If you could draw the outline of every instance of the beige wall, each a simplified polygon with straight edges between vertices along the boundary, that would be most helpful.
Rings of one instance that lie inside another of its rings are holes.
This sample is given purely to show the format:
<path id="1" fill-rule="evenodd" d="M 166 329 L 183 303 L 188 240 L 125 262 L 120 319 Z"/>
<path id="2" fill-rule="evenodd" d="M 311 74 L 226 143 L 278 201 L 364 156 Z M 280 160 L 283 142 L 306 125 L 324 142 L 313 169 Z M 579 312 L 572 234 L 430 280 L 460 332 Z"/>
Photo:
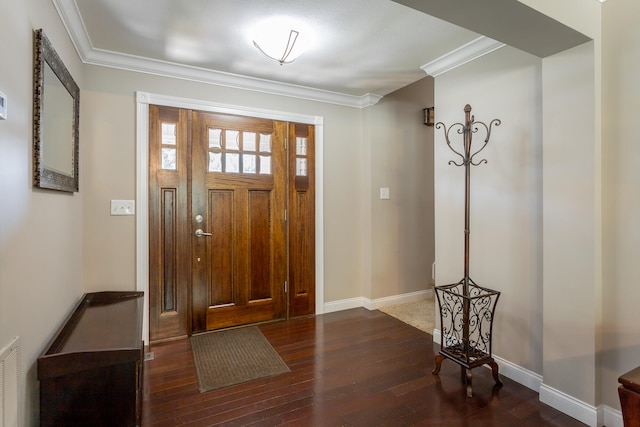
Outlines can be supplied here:
<path id="1" fill-rule="evenodd" d="M 0 26 L 3 30 L 0 66 L 0 90 L 7 95 L 8 119 L 0 122 L 0 193 L 2 197 L 0 204 L 0 347 L 4 347 L 14 336 L 20 336 L 20 353 L 22 400 L 24 407 L 21 415 L 24 427 L 35 424 L 38 405 L 35 360 L 82 294 L 82 206 L 83 192 L 72 194 L 36 190 L 32 188 L 32 76 L 33 29 L 42 28 L 77 83 L 82 86 L 82 66 L 51 2 L 44 0 L 26 0 L 18 2 L 0 2 Z"/>
<path id="2" fill-rule="evenodd" d="M 427 78 L 413 89 L 390 95 L 388 100 L 373 108 L 376 125 L 372 141 L 363 142 L 363 110 L 269 95 L 86 65 L 83 93 L 84 166 L 86 191 L 84 195 L 84 282 L 87 290 L 98 291 L 106 288 L 135 289 L 135 217 L 109 216 L 110 199 L 135 199 L 135 90 L 197 100 L 324 117 L 324 256 L 325 302 L 332 302 L 362 297 L 378 298 L 427 289 L 433 255 L 428 246 L 433 240 L 429 216 L 431 187 L 429 169 L 422 162 L 430 163 L 426 127 L 420 123 L 421 108 L 432 96 L 432 79 Z M 391 216 L 383 220 L 375 234 L 378 262 L 382 256 L 385 264 L 378 264 L 376 275 L 384 274 L 384 280 L 373 280 L 371 294 L 364 290 L 371 285 L 365 276 L 370 274 L 364 263 L 373 249 L 363 241 L 371 231 L 363 219 L 370 211 L 377 212 L 380 201 L 376 197 L 371 203 L 365 170 L 374 170 L 373 175 L 381 183 L 379 176 L 392 178 L 385 185 L 393 187 Z M 371 147 L 377 153 L 374 168 L 365 153 Z M 404 210 L 405 202 L 411 208 Z"/>
<path id="3" fill-rule="evenodd" d="M 640 365 L 640 325 L 639 316 L 640 287 L 638 281 L 638 260 L 640 256 L 640 226 L 637 213 L 640 206 L 639 188 L 640 178 L 640 145 L 638 135 L 638 115 L 640 111 L 640 85 L 637 80 L 640 67 L 640 28 L 636 22 L 640 12 L 640 3 L 635 0 L 610 0 L 603 5 L 602 111 L 603 129 L 602 137 L 603 183 L 603 286 L 602 365 L 602 400 L 606 404 L 619 409 L 619 403 L 616 388 L 618 376 Z"/>
<path id="4" fill-rule="evenodd" d="M 599 220 L 599 175 L 597 146 L 600 140 L 595 133 L 595 96 L 594 43 L 590 42 L 543 60 L 544 157 L 543 184 L 544 294 L 544 354 L 543 372 L 545 385 L 568 394 L 594 407 L 599 404 L 597 397 L 599 392 L 598 371 L 595 360 L 600 298 Z M 577 127 L 570 124 L 582 122 L 584 118 L 590 118 Z"/>
<path id="5" fill-rule="evenodd" d="M 362 262 L 372 250 L 364 244 L 364 235 L 370 232 L 361 221 L 363 215 L 373 209 L 368 204 L 365 170 L 372 170 L 364 153 L 363 118 L 365 110 L 299 100 L 87 65 L 80 67 L 71 47 L 63 44 L 68 50 L 69 62 L 77 67 L 78 80 L 81 84 L 81 138 L 80 193 L 72 196 L 32 190 L 30 186 L 30 75 L 22 78 L 23 92 L 19 100 L 8 90 L 11 117 L 20 121 L 22 129 L 15 137 L 17 155 L 7 165 L 7 197 L 14 198 L 20 211 L 3 210 L 2 255 L 2 303 L 11 307 L 1 311 L 2 339 L 7 342 L 12 335 L 22 335 L 24 364 L 30 372 L 25 383 L 30 392 L 26 397 L 28 419 L 36 412 L 37 401 L 33 392 L 36 388 L 34 361 L 42 348 L 83 292 L 135 289 L 135 216 L 110 216 L 110 199 L 136 199 L 135 91 L 140 91 L 241 106 L 319 116 L 324 118 L 324 185 L 325 301 L 330 302 L 363 297 L 365 286 L 376 290 L 365 297 L 384 297 L 426 289 L 420 285 L 424 268 L 417 269 L 415 259 L 411 261 L 412 269 L 401 282 L 390 285 L 385 281 L 370 287 L 364 278 L 372 275 Z M 401 236 L 398 228 L 386 228 L 375 236 L 383 242 L 403 240 L 404 248 L 415 248 L 415 257 L 425 248 L 424 235 L 412 235 L 405 230 Z M 396 165 L 396 161 L 406 162 L 406 154 L 376 165 L 376 174 L 403 169 L 411 185 L 395 193 L 396 200 L 409 197 L 409 191 L 417 191 L 417 181 L 410 178 L 412 165 Z M 411 121 L 411 135 L 405 136 L 405 145 L 427 152 L 411 138 L 424 136 L 425 128 L 419 122 L 420 116 L 404 118 L 404 113 L 389 124 L 403 129 L 403 120 Z M 428 189 L 415 196 L 419 212 L 408 212 L 411 228 L 424 219 L 419 217 L 429 206 L 420 200 L 428 198 Z M 400 94 L 401 109 L 421 111 L 423 99 Z M 26 51 L 22 75 L 27 76 L 31 67 L 30 39 L 25 39 Z M 390 265 L 399 266 L 406 261 L 395 259 L 403 253 L 385 254 Z M 392 103 L 375 114 L 378 120 L 394 108 Z M 399 222 L 406 220 L 397 204 L 393 214 Z M 394 135 L 383 126 L 378 125 L 377 132 Z M 428 95 L 433 82 L 426 78 Z M 17 122 L 9 120 L 0 125 L 10 125 Z M 35 259 L 40 268 L 31 268 Z"/>
<path id="6" fill-rule="evenodd" d="M 134 217 L 109 216 L 109 203 L 111 199 L 135 199 L 135 90 L 205 101 L 324 117 L 324 155 L 325 283 L 325 301 L 331 301 L 361 297 L 362 275 L 362 231 L 359 214 L 362 210 L 362 133 L 361 120 L 362 110 L 178 80 L 87 65 L 85 69 L 84 104 L 85 157 L 86 191 L 84 198 L 85 215 L 83 220 L 85 256 L 84 279 L 87 290 L 101 290 L 106 287 L 135 288 L 135 255 Z"/>
<path id="7" fill-rule="evenodd" d="M 594 41 L 542 60 L 541 87 L 542 122 L 543 172 L 539 172 L 538 194 L 532 193 L 530 197 L 539 198 L 542 208 L 542 236 L 532 251 L 523 245 L 519 248 L 524 254 L 542 250 L 543 263 L 533 272 L 541 283 L 531 280 L 531 293 L 519 293 L 514 301 L 504 297 L 523 286 L 510 283 L 498 304 L 497 331 L 514 328 L 501 322 L 500 316 L 512 316 L 511 304 L 525 305 L 524 316 L 517 314 L 508 320 L 526 326 L 519 337 L 495 347 L 496 353 L 541 375 L 544 388 L 540 396 L 565 409 L 572 406 L 588 416 L 590 425 L 620 425 L 617 377 L 640 364 L 640 330 L 637 326 L 637 302 L 640 292 L 635 280 L 640 230 L 636 218 L 639 149 L 634 115 L 638 112 L 637 70 L 640 63 L 640 31 L 633 20 L 640 12 L 640 5 L 634 0 L 607 1 L 603 4 L 582 1 L 520 0 L 525 3 L 592 37 Z M 443 245 L 445 230 L 461 221 L 442 209 L 455 190 L 443 181 L 447 170 L 438 163 L 436 152 L 436 243 L 438 284 L 456 279 L 456 267 L 444 267 L 441 259 L 453 257 L 462 250 L 451 244 Z M 441 120 L 444 90 L 453 86 L 444 84 L 456 74 L 462 91 L 471 80 L 480 85 L 499 68 L 508 67 L 509 61 L 492 54 L 495 64 L 478 71 L 481 60 L 436 79 L 436 102 Z M 483 265 L 481 269 L 493 268 L 510 271 L 509 264 L 497 260 Z M 483 98 L 481 102 L 495 107 L 497 92 Z M 529 108 L 526 97 L 516 103 L 518 109 Z M 526 310 L 526 304 L 536 305 L 536 298 L 542 305 L 531 311 Z M 527 348 L 532 350 L 530 363 L 526 359 Z M 498 128 L 494 138 L 506 130 Z"/>
<path id="8" fill-rule="evenodd" d="M 470 202 L 470 275 L 477 284 L 501 291 L 495 319 L 493 349 L 496 355 L 531 371 L 542 373 L 541 347 L 542 335 L 542 241 L 541 237 L 542 215 L 541 173 L 542 169 L 541 92 L 541 59 L 513 48 L 505 47 L 436 78 L 436 120 L 448 126 L 464 121 L 464 106 L 470 103 L 475 120 L 488 123 L 499 118 L 502 124 L 493 128 L 489 144 L 475 160 L 486 159 L 489 163 L 471 167 Z M 451 159 L 460 163 L 460 159 L 446 145 L 442 129 L 435 129 L 435 190 L 436 284 L 441 285 L 458 282 L 464 275 L 464 168 L 447 164 Z M 454 128 L 450 135 L 451 143 L 461 152 L 461 137 Z M 474 151 L 480 148 L 486 135 L 480 130 L 473 139 Z"/>
<path id="9" fill-rule="evenodd" d="M 529 4 L 594 38 L 594 42 L 541 61 L 507 47 L 436 79 L 436 117 L 448 123 L 460 120 L 464 103 L 471 103 L 478 120 L 502 119 L 485 154 L 490 163 L 472 170 L 472 275 L 477 281 L 502 291 L 496 322 L 495 354 L 542 376 L 544 383 L 589 405 L 619 408 L 616 377 L 640 364 L 640 330 L 637 326 L 637 304 L 640 294 L 635 279 L 639 229 L 636 219 L 639 148 L 635 120 L 639 87 L 635 71 L 640 64 L 640 31 L 632 20 L 640 11 L 636 0 L 580 1 L 526 0 Z M 428 106 L 402 92 L 388 96 L 378 107 L 361 110 L 90 66 L 81 65 L 51 3 L 46 0 L 0 3 L 0 24 L 10 38 L 4 38 L 3 54 L 11 60 L 0 61 L 0 88 L 8 97 L 9 119 L 0 123 L 0 195 L 0 346 L 20 334 L 25 425 L 32 425 L 37 408 L 36 358 L 83 291 L 135 288 L 135 218 L 109 216 L 109 200 L 135 198 L 135 90 L 325 117 L 324 213 L 325 217 L 325 300 L 336 301 L 357 297 L 378 298 L 417 289 L 421 269 L 386 247 L 398 248 L 404 237 L 400 224 L 420 222 L 415 216 L 428 205 L 429 194 L 411 214 L 394 204 L 410 196 L 423 170 L 410 177 L 411 187 L 403 187 L 403 157 L 385 159 L 385 135 L 404 132 L 412 118 L 386 117 L 386 111 L 414 109 L 403 101 Z M 70 195 L 34 190 L 31 186 L 32 29 L 42 27 L 82 89 L 80 193 Z M 435 134 L 437 283 L 459 280 L 462 266 L 461 170 L 446 164 L 450 157 Z M 372 266 L 391 254 L 399 258 L 385 261 L 389 270 L 416 272 L 409 279 L 389 283 L 389 271 Z M 378 187 L 390 186 L 392 198 L 387 205 L 378 199 Z M 568 85 L 558 85 L 554 96 L 554 75 L 571 72 Z M 375 130 L 380 116 L 388 120 L 389 128 Z M 567 119 L 554 130 L 549 120 Z M 544 145 L 544 173 L 539 170 Z M 540 117 L 546 117 L 543 137 Z M 411 128 L 420 139 L 422 130 Z"/>
<path id="10" fill-rule="evenodd" d="M 364 189 L 370 197 L 371 220 L 370 227 L 363 233 L 370 239 L 371 293 L 363 295 L 373 300 L 389 296 L 412 292 L 423 291 L 432 285 L 431 267 L 435 257 L 433 207 L 433 127 L 424 126 L 423 107 L 433 106 L 433 77 L 427 77 L 387 96 L 371 109 L 370 121 L 366 126 L 370 134 L 365 143 L 370 151 L 370 186 Z M 390 200 L 381 200 L 379 194 L 380 187 L 390 188 Z"/>
<path id="11" fill-rule="evenodd" d="M 636 326 L 636 301 L 640 295 L 634 282 L 638 227 L 634 219 L 638 149 L 633 115 L 636 111 L 640 32 L 632 21 L 639 7 L 634 0 L 557 2 L 532 0 L 525 2 L 594 38 L 594 42 L 543 60 L 506 48 L 436 79 L 437 119 L 448 122 L 460 120 L 464 103 L 471 103 L 479 120 L 504 119 L 485 154 L 490 163 L 473 170 L 472 205 L 472 278 L 502 291 L 496 322 L 495 354 L 542 376 L 545 385 L 599 409 L 602 404 L 619 410 L 616 376 L 638 365 L 640 358 L 640 332 Z M 124 153 L 127 180 L 133 181 L 133 90 L 137 90 L 325 116 L 325 259 L 326 301 L 335 301 L 357 297 L 378 298 L 396 293 L 388 270 L 376 268 L 381 259 L 391 270 L 408 267 L 398 260 L 383 260 L 401 240 L 397 224 L 412 219 L 394 205 L 394 196 L 407 197 L 399 176 L 400 159 L 385 159 L 382 153 L 387 146 L 375 127 L 379 114 L 391 103 L 402 103 L 402 93 L 388 97 L 372 109 L 356 110 L 133 74 L 87 66 L 87 96 L 98 109 L 114 104 L 118 110 L 116 123 L 127 123 L 126 138 L 114 127 L 110 135 L 124 141 L 115 143 Z M 462 270 L 461 187 L 454 184 L 462 172 L 436 160 L 436 243 L 438 284 L 458 280 Z M 130 198 L 133 184 L 117 184 L 107 195 L 104 170 L 93 177 L 97 190 L 84 205 L 87 211 L 102 204 L 100 215 L 107 215 L 109 198 Z M 84 278 L 89 288 L 100 289 L 104 259 L 117 259 L 115 240 L 86 259 Z M 131 240 L 130 224 L 117 225 L 112 218 L 93 219 L 85 214 L 85 233 L 108 224 L 116 230 L 108 235 Z M 104 278 L 130 286 L 135 274 L 131 270 L 121 279 L 108 271 Z M 392 198 L 387 205 L 378 199 L 378 187 L 390 186 Z M 387 117 L 391 134 L 406 123 Z M 436 159 L 449 160 L 444 155 L 436 134 Z M 115 158 L 120 156 L 104 147 L 94 152 Z M 387 224 L 394 224 L 396 232 L 377 234 Z M 111 138 L 95 134 L 95 139 L 106 145 Z M 543 145 L 545 170 L 541 173 Z"/>

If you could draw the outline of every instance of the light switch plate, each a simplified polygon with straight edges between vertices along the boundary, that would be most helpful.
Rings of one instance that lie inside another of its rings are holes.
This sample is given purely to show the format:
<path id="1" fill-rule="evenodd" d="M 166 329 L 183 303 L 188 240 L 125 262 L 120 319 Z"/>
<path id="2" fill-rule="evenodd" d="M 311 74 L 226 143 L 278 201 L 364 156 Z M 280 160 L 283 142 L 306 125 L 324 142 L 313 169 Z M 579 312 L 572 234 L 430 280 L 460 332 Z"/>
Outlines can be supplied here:
<path id="1" fill-rule="evenodd" d="M 385 200 L 390 199 L 390 192 L 389 188 L 380 188 L 380 198 L 381 200 Z"/>
<path id="2" fill-rule="evenodd" d="M 135 215 L 135 200 L 111 200 L 111 215 Z"/>

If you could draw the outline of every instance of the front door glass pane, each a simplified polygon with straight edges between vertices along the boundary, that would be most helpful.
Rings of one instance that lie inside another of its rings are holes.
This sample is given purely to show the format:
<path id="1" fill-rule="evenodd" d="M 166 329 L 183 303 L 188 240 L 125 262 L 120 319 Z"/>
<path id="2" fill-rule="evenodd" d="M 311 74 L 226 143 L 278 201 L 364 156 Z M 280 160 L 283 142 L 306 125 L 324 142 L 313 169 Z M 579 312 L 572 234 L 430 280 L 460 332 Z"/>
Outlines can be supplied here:
<path id="1" fill-rule="evenodd" d="M 239 138 L 240 132 L 235 130 L 228 130 L 228 128 L 225 132 L 225 137 L 226 149 L 228 150 L 239 151 L 240 149 Z"/>
<path id="2" fill-rule="evenodd" d="M 255 152 L 256 150 L 256 133 L 254 132 L 243 132 L 243 151 Z"/>
<path id="3" fill-rule="evenodd" d="M 252 154 L 243 154 L 243 173 L 255 174 L 256 172 L 256 155 Z"/>
<path id="4" fill-rule="evenodd" d="M 208 172 L 227 173 L 235 173 L 269 175 L 272 173 L 272 161 L 271 157 L 272 149 L 271 134 L 267 133 L 219 128 L 208 128 Z"/>
<path id="5" fill-rule="evenodd" d="M 271 152 L 271 134 L 260 134 L 260 152 L 265 153 Z"/>
<path id="6" fill-rule="evenodd" d="M 226 153 L 225 158 L 225 172 L 230 173 L 238 173 L 240 172 L 239 161 L 239 154 L 237 153 Z"/>
<path id="7" fill-rule="evenodd" d="M 222 130 L 220 129 L 213 128 L 209 128 L 209 147 L 212 148 L 221 148 L 221 134 Z"/>
<path id="8" fill-rule="evenodd" d="M 222 153 L 214 152 L 210 152 L 209 155 L 209 166 L 208 168 L 209 172 L 221 172 L 223 171 L 222 164 Z"/>
<path id="9" fill-rule="evenodd" d="M 266 175 L 271 174 L 271 156 L 260 156 L 260 174 L 264 174 Z"/>

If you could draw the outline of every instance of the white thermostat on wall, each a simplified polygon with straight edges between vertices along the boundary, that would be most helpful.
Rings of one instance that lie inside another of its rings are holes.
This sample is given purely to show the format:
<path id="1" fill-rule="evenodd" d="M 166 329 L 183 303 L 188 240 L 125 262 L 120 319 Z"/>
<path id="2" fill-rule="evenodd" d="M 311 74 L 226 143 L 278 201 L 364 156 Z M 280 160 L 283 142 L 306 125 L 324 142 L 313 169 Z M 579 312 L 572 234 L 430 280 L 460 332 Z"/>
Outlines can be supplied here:
<path id="1" fill-rule="evenodd" d="M 7 118 L 7 102 L 6 95 L 2 92 L 0 92 L 0 120 L 6 120 Z"/>

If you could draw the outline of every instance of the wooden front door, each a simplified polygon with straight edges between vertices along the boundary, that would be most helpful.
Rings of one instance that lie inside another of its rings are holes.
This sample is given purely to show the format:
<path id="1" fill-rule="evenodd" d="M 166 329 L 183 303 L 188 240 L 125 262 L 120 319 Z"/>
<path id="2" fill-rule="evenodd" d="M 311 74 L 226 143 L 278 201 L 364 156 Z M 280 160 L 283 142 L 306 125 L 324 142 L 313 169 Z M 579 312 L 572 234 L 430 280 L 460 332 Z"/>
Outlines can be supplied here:
<path id="1" fill-rule="evenodd" d="M 285 286 L 287 275 L 285 206 L 286 200 L 286 160 L 284 147 L 285 123 L 270 120 L 248 118 L 201 112 L 193 112 L 192 177 L 192 228 L 203 232 L 199 236 L 194 233 L 193 268 L 193 330 L 207 330 L 286 317 Z"/>
<path id="2" fill-rule="evenodd" d="M 315 285 L 314 126 L 157 106 L 150 106 L 149 139 L 150 340 L 154 342 L 186 336 L 196 332 L 313 313 L 315 309 Z"/>

